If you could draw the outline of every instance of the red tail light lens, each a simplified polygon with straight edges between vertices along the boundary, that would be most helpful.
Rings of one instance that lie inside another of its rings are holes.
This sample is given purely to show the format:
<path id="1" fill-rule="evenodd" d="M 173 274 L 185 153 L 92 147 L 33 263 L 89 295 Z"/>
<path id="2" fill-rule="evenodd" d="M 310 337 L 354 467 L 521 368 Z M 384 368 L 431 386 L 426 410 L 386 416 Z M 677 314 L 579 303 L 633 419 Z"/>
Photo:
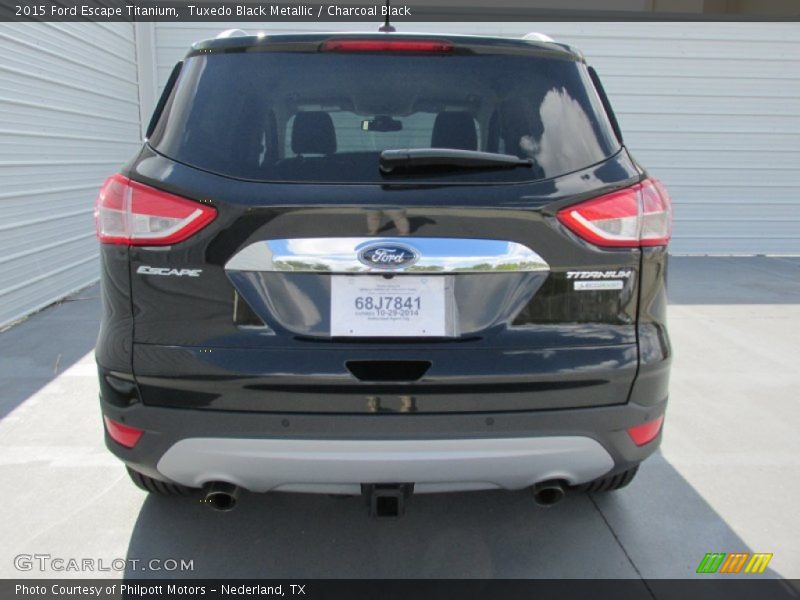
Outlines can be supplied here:
<path id="1" fill-rule="evenodd" d="M 672 219 L 670 198 L 664 186 L 656 180 L 648 179 L 631 187 L 598 197 L 561 210 L 557 216 L 560 222 L 583 239 L 599 246 L 612 247 L 664 246 L 670 241 Z"/>
<path id="2" fill-rule="evenodd" d="M 132 448 L 136 445 L 143 434 L 144 430 L 137 428 L 124 425 L 113 420 L 104 415 L 104 420 L 107 432 L 114 441 L 127 448 Z"/>
<path id="3" fill-rule="evenodd" d="M 665 245 L 670 241 L 672 230 L 672 216 L 671 199 L 666 189 L 660 181 L 653 179 L 642 182 L 642 221 L 641 246 L 652 246 Z"/>
<path id="4" fill-rule="evenodd" d="M 627 429 L 629 435 L 633 441 L 638 446 L 642 446 L 650 442 L 656 438 L 660 431 L 665 417 L 662 415 L 655 419 L 636 426 L 631 427 Z"/>
<path id="5" fill-rule="evenodd" d="M 128 179 L 118 174 L 107 179 L 101 188 L 96 204 L 95 215 L 98 239 L 103 243 L 133 245 L 169 245 L 183 241 L 204 227 L 216 217 L 216 210 L 212 207 L 165 192 Z"/>
<path id="6" fill-rule="evenodd" d="M 432 40 L 352 39 L 337 39 L 323 42 L 321 50 L 327 52 L 397 52 L 420 53 L 450 53 L 453 49 L 452 44 L 446 41 Z"/>

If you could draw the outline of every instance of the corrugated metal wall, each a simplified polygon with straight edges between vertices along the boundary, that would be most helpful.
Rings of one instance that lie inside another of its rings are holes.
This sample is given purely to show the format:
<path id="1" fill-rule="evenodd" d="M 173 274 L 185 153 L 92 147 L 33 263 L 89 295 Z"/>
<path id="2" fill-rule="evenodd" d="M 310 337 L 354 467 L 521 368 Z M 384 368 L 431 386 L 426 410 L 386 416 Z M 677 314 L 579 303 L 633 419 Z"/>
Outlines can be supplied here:
<path id="1" fill-rule="evenodd" d="M 675 253 L 714 254 L 800 254 L 800 178 L 796 175 L 800 160 L 800 23 L 542 23 L 538 24 L 470 23 L 401 24 L 399 29 L 406 30 L 518 35 L 535 29 L 580 48 L 599 71 L 619 117 L 628 145 L 638 159 L 671 188 L 675 203 L 675 235 L 672 248 Z M 155 32 L 157 80 L 163 86 L 171 68 L 194 40 L 213 36 L 227 28 L 243 28 L 248 31 L 373 30 L 373 25 L 352 23 L 303 24 L 298 28 L 286 23 L 158 23 Z"/>
<path id="2" fill-rule="evenodd" d="M 69 23 L 23 24 L 1 23 L 0 34 L 0 327 L 98 279 L 97 247 L 92 216 L 94 200 L 100 183 L 132 155 L 140 141 L 139 101 L 133 27 L 129 24 Z"/>

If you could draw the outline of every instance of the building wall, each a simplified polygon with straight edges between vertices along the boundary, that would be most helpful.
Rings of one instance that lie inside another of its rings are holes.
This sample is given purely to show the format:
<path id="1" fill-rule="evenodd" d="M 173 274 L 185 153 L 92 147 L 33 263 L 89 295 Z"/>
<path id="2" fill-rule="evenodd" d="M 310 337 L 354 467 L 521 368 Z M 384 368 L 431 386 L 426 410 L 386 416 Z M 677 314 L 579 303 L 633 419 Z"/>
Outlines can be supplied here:
<path id="1" fill-rule="evenodd" d="M 797 176 L 800 152 L 800 23 L 561 23 L 469 23 L 401 24 L 399 30 L 456 32 L 516 36 L 536 29 L 581 49 L 600 74 L 617 113 L 629 147 L 640 162 L 670 187 L 675 205 L 674 253 L 707 254 L 800 254 L 800 180 Z M 163 86 L 173 65 L 193 41 L 213 36 L 227 28 L 243 28 L 248 32 L 335 30 L 375 30 L 371 23 L 309 23 L 296 26 L 286 23 L 158 23 L 155 27 L 155 59 L 158 84 Z"/>
<path id="2" fill-rule="evenodd" d="M 56 23 L 38 24 L 1 23 L 0 28 L 0 224 L 0 328 L 98 278 L 98 249 L 94 234 L 93 205 L 100 184 L 134 153 L 141 139 L 134 31 L 131 24 Z"/>

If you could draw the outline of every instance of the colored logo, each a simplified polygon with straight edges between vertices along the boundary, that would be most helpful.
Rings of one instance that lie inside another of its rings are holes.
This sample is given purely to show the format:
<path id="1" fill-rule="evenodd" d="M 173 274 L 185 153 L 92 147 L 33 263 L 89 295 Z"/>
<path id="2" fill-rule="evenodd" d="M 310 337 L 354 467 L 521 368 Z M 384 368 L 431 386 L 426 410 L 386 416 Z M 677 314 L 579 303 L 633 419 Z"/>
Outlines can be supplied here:
<path id="1" fill-rule="evenodd" d="M 381 243 L 368 246 L 358 252 L 358 260 L 363 264 L 380 269 L 398 269 L 410 266 L 417 262 L 419 255 L 414 249 L 408 246 L 394 243 Z"/>
<path id="2" fill-rule="evenodd" d="M 755 574 L 762 574 L 766 569 L 773 556 L 773 553 L 744 553 L 707 553 L 701 561 L 697 568 L 696 572 L 702 574 L 711 574 L 715 573 L 726 574 L 736 574 L 740 573 Z"/>

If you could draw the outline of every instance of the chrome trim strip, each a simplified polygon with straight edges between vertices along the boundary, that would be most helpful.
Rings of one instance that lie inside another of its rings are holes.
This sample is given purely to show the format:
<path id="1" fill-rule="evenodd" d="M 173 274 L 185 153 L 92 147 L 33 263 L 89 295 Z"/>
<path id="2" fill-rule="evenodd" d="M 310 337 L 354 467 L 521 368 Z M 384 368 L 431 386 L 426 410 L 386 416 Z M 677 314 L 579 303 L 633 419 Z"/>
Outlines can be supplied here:
<path id="1" fill-rule="evenodd" d="M 331 237 L 327 238 L 302 238 L 269 240 L 256 242 L 247 246 L 231 258 L 225 266 L 225 270 L 260 272 L 370 273 L 436 273 L 469 272 L 476 273 L 549 271 L 549 266 L 543 258 L 528 247 L 515 242 L 497 240 L 462 238 L 407 238 Z M 417 253 L 418 258 L 412 265 L 393 268 L 371 266 L 359 260 L 359 253 L 366 248 L 382 244 L 409 247 Z"/>

